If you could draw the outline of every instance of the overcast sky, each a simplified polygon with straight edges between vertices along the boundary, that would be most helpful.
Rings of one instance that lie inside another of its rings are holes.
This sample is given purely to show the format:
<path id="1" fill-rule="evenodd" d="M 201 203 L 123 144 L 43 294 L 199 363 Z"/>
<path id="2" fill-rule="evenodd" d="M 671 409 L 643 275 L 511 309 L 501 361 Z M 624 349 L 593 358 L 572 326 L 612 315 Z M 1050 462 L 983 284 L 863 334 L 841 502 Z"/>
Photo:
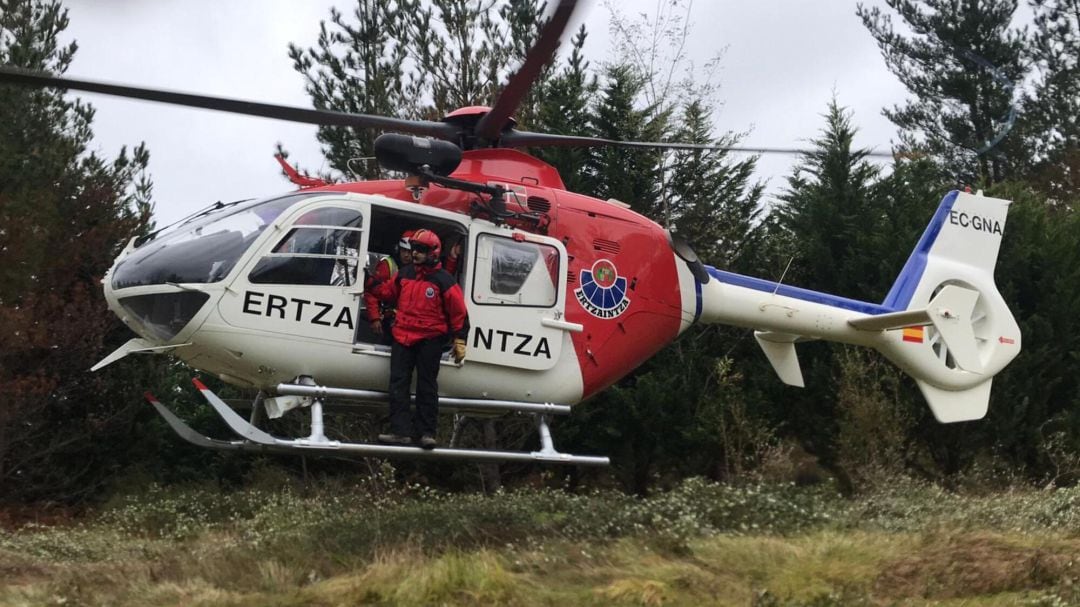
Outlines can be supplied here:
<path id="1" fill-rule="evenodd" d="M 870 35 L 855 15 L 855 0 L 712 0 L 696 0 L 691 15 L 693 26 L 687 50 L 700 62 L 726 48 L 719 79 L 723 105 L 715 116 L 718 130 L 750 131 L 743 144 L 780 147 L 804 145 L 822 126 L 821 115 L 833 93 L 853 112 L 860 132 L 855 144 L 887 152 L 896 130 L 880 115 L 881 108 L 904 100 L 906 91 L 888 71 Z M 66 35 L 80 46 L 68 75 L 159 88 L 309 107 L 301 76 L 293 71 L 286 49 L 289 42 L 311 47 L 317 37 L 319 20 L 327 19 L 332 5 L 351 15 L 352 3 L 342 0 L 67 0 L 71 23 Z M 159 227 L 212 203 L 274 194 L 294 189 L 281 175 L 273 156 L 275 142 L 281 141 L 302 167 L 325 169 L 313 126 L 82 94 L 98 109 L 94 125 L 96 147 L 111 156 L 123 146 L 145 141 L 149 145 Z M 585 50 L 594 66 L 613 56 L 608 31 L 609 11 L 600 1 L 586 2 L 576 16 L 591 32 Z M 767 156 L 759 162 L 759 178 L 768 180 L 771 193 L 781 189 L 794 160 L 784 156 Z M 618 3 L 627 14 L 654 10 L 657 0 Z M 865 0 L 864 5 L 883 5 L 883 0 Z"/>

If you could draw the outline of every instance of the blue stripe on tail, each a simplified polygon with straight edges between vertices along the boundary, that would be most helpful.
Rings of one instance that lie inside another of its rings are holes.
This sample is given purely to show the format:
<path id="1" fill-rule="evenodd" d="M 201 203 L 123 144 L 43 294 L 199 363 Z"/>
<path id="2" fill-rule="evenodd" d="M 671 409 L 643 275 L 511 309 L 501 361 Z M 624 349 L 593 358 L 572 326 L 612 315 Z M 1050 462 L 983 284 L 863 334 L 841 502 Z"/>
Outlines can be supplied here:
<path id="1" fill-rule="evenodd" d="M 741 275 L 716 269 L 710 266 L 705 266 L 710 275 L 722 283 L 772 293 L 783 296 L 873 315 L 895 312 L 899 310 L 880 305 L 846 298 L 802 288 L 777 283 L 761 279 Z"/>
<path id="2" fill-rule="evenodd" d="M 702 313 L 703 306 L 702 291 L 702 283 L 695 279 L 695 288 L 696 302 L 695 306 L 694 323 L 699 320 Z"/>
<path id="3" fill-rule="evenodd" d="M 926 268 L 928 254 L 935 242 L 958 196 L 959 191 L 952 191 L 944 197 L 932 219 L 883 302 L 884 306 L 901 310 L 907 309 Z"/>
<path id="4" fill-rule="evenodd" d="M 722 283 L 772 293 L 783 296 L 871 315 L 876 315 L 906 310 L 926 268 L 928 254 L 935 242 L 954 204 L 959 192 L 953 191 L 945 196 L 883 303 L 877 304 L 842 297 L 724 271 L 709 266 L 705 266 L 709 274 Z"/>

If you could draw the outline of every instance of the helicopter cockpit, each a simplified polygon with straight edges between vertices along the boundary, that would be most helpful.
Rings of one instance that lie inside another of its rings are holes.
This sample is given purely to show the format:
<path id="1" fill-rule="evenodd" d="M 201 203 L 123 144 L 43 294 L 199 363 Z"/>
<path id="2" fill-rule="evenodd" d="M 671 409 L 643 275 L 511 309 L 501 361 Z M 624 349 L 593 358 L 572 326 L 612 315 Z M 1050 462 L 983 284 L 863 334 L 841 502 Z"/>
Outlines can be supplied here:
<path id="1" fill-rule="evenodd" d="M 393 254 L 402 232 L 423 227 L 436 232 L 444 242 L 444 256 L 456 245 L 462 253 L 454 275 L 463 282 L 469 236 L 468 227 L 451 215 L 406 203 L 386 202 L 386 206 L 361 203 L 333 192 L 303 192 L 266 199 L 245 201 L 203 214 L 124 252 L 107 279 L 106 294 L 127 324 L 145 339 L 160 345 L 183 342 L 210 298 L 234 287 L 244 291 L 238 306 L 225 306 L 226 323 L 241 328 L 252 324 L 253 310 L 262 310 L 259 328 L 278 325 L 283 332 L 325 333 L 320 336 L 385 350 L 387 337 L 374 334 L 358 298 L 365 275 L 371 275 L 377 261 Z M 349 312 L 336 312 L 332 332 L 318 319 L 305 317 L 313 310 L 332 301 L 335 308 L 349 307 Z M 306 309 L 286 314 L 276 307 L 283 297 L 295 302 L 313 301 Z M 343 335 L 337 331 L 346 326 L 353 330 Z M 261 238 L 272 225 L 274 234 Z M 303 323 L 289 328 L 284 323 Z"/>
<path id="2" fill-rule="evenodd" d="M 108 286 L 114 291 L 136 287 L 148 287 L 157 285 L 202 284 L 216 283 L 224 279 L 255 240 L 281 213 L 300 200 L 313 194 L 303 193 L 245 202 L 197 217 L 141 245 L 120 261 L 112 271 Z M 164 343 L 172 339 L 194 316 L 210 297 L 204 292 L 189 290 L 136 294 L 119 298 L 119 303 L 144 330 L 139 332 Z"/>

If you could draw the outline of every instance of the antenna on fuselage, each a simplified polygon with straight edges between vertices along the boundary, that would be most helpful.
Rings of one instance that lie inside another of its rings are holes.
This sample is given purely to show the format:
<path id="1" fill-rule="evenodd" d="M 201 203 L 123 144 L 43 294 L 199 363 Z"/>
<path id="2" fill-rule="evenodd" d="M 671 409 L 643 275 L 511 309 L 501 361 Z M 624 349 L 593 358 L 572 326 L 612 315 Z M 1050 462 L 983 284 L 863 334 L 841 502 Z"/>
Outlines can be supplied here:
<path id="1" fill-rule="evenodd" d="M 346 161 L 346 165 L 349 170 L 356 176 L 362 176 L 363 173 L 352 165 L 354 161 L 363 161 L 368 162 L 377 160 L 375 156 L 370 156 L 368 157 L 358 157 L 350 158 Z"/>
<path id="2" fill-rule="evenodd" d="M 793 262 L 795 256 L 792 255 L 786 265 L 782 273 L 773 290 L 772 294 L 775 295 L 782 284 L 785 277 Z"/>

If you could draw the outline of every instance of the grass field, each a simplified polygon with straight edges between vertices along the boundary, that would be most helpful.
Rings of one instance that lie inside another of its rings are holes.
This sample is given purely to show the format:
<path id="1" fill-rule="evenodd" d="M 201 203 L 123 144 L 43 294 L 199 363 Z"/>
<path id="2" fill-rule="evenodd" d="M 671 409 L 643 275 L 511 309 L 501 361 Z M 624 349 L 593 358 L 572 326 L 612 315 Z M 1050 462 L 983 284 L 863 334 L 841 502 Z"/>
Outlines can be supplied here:
<path id="1" fill-rule="evenodd" d="M 116 500 L 93 513 L 62 524 L 27 524 L 0 537 L 0 605 L 503 605 L 1069 605 L 1080 601 L 1080 490 L 1017 490 L 984 495 L 961 495 L 906 481 L 854 499 L 840 498 L 830 487 L 798 488 L 788 485 L 718 485 L 691 479 L 673 491 L 640 501 L 611 491 L 577 496 L 550 490 L 527 490 L 490 496 L 442 494 L 417 487 L 361 485 L 223 492 L 210 488 L 151 489 Z"/>

